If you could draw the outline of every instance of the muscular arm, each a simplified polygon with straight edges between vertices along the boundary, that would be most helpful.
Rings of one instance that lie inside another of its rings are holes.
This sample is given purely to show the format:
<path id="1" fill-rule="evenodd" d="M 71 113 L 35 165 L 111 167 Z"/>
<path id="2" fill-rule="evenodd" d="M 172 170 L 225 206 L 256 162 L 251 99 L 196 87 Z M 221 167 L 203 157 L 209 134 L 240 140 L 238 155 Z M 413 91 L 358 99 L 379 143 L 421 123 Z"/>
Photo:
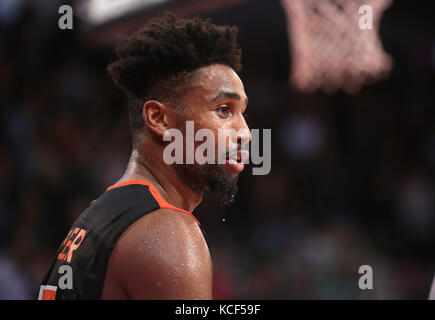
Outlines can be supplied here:
<path id="1" fill-rule="evenodd" d="M 208 247 L 200 229 L 193 218 L 189 215 L 168 209 L 160 209 L 141 218 L 127 229 L 119 239 L 113 251 L 109 260 L 105 283 L 102 295 L 102 299 L 164 299 L 212 299 L 212 266 Z"/>

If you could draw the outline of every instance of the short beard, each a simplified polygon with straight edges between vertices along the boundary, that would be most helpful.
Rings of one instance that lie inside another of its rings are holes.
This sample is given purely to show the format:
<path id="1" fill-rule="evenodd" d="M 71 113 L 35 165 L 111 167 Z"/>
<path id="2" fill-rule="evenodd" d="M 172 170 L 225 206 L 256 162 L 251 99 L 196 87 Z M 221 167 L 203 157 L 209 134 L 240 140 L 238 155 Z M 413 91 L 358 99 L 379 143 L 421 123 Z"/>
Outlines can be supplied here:
<path id="1" fill-rule="evenodd" d="M 226 206 L 233 203 L 238 190 L 237 181 L 238 183 L 238 175 L 234 178 L 229 174 L 224 165 L 216 164 L 206 164 L 202 165 L 196 164 L 191 165 L 177 165 L 177 173 L 183 182 L 191 188 L 194 192 L 201 193 L 206 190 L 210 191 L 218 197 L 221 205 Z"/>

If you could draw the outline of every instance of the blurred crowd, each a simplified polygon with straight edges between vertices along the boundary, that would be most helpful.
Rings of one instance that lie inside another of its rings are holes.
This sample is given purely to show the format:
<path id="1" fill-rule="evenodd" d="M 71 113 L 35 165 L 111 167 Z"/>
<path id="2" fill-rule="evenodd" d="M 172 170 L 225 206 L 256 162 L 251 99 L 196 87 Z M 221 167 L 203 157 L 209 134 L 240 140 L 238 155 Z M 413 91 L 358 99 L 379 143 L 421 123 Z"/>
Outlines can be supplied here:
<path id="1" fill-rule="evenodd" d="M 394 59 L 394 67 L 389 79 L 378 84 L 365 86 L 358 95 L 349 95 L 343 92 L 302 94 L 288 87 L 290 59 L 284 12 L 278 2 L 260 0 L 208 15 L 217 23 L 239 24 L 244 67 L 241 75 L 250 101 L 247 122 L 251 128 L 272 128 L 272 163 L 270 175 L 253 177 L 249 165 L 238 181 L 240 190 L 235 203 L 228 207 L 219 207 L 213 196 L 208 194 L 194 213 L 205 229 L 214 264 L 214 290 L 216 299 L 426 299 L 435 273 L 435 218 L 434 214 L 435 122 L 434 97 L 435 43 L 425 25 L 431 19 L 417 18 L 406 8 L 394 6 L 387 12 L 380 29 L 385 48 Z M 59 1 L 34 1 L 0 1 L 0 299 L 35 299 L 42 279 L 71 224 L 86 207 L 123 174 L 130 152 L 130 140 L 125 97 L 110 81 L 105 68 L 114 56 L 111 48 L 90 47 L 77 31 L 80 22 L 75 21 L 75 30 L 61 31 L 57 27 Z M 358 287 L 359 269 L 363 264 L 373 267 L 373 290 L 362 290 Z"/>

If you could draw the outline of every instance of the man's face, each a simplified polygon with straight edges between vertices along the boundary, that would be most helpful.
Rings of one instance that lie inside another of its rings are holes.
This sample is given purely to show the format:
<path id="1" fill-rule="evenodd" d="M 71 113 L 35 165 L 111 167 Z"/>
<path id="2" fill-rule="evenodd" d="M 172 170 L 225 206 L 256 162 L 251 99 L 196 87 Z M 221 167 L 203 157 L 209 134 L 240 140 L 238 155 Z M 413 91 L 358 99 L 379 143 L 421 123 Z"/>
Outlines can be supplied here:
<path id="1" fill-rule="evenodd" d="M 199 129 L 207 129 L 212 134 L 214 149 L 214 163 L 198 164 L 199 163 L 178 165 L 177 171 L 184 181 L 197 191 L 207 189 L 220 195 L 224 203 L 228 203 L 232 201 L 237 190 L 237 179 L 245 164 L 241 161 L 249 156 L 248 150 L 244 150 L 251 139 L 251 135 L 243 114 L 247 105 L 247 99 L 243 84 L 233 69 L 224 65 L 216 64 L 198 69 L 193 76 L 191 82 L 183 87 L 183 105 L 177 113 L 177 129 L 181 130 L 186 138 L 186 121 L 193 121 L 195 134 Z M 194 145 L 194 151 L 205 141 L 205 137 L 203 141 L 184 141 Z"/>

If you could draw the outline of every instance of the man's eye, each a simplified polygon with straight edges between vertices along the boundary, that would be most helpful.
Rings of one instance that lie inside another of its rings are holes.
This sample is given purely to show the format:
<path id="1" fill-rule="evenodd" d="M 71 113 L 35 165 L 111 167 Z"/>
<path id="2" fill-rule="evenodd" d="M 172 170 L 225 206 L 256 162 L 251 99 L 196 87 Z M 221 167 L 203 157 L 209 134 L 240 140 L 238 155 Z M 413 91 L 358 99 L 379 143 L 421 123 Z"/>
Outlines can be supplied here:
<path id="1" fill-rule="evenodd" d="M 221 106 L 216 109 L 216 110 L 220 116 L 226 118 L 224 117 L 229 117 L 231 113 L 231 111 L 230 107 L 226 106 Z"/>

